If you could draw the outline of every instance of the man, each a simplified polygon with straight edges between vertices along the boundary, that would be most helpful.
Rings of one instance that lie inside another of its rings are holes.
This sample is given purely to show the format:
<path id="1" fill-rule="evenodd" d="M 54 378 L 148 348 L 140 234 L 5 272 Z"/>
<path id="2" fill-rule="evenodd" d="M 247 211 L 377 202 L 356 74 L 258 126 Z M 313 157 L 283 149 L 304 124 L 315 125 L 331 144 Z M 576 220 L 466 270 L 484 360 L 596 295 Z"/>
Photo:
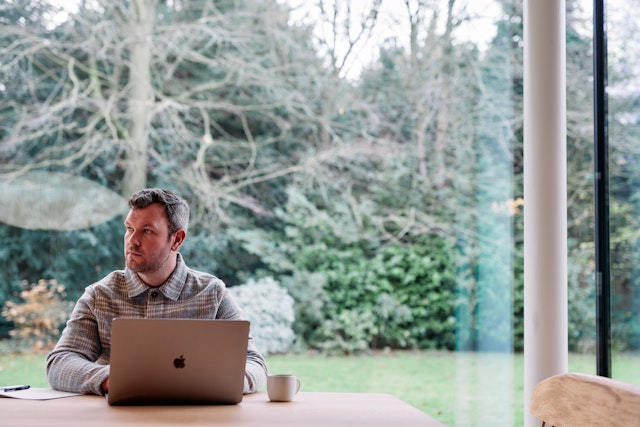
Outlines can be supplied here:
<path id="1" fill-rule="evenodd" d="M 109 366 L 112 319 L 116 317 L 226 319 L 241 318 L 241 311 L 221 280 L 209 274 L 193 270 L 187 267 L 178 251 L 186 237 L 189 219 L 189 208 L 185 200 L 170 191 L 159 189 L 146 189 L 133 194 L 129 201 L 130 210 L 125 220 L 124 249 L 126 269 L 114 271 L 98 282 L 86 288 L 76 305 L 58 343 L 47 357 L 46 368 L 48 381 L 54 389 L 89 394 L 107 394 L 109 386 Z M 245 375 L 244 393 L 254 393 L 266 383 L 266 362 L 256 350 L 253 341 L 249 338 Z"/>

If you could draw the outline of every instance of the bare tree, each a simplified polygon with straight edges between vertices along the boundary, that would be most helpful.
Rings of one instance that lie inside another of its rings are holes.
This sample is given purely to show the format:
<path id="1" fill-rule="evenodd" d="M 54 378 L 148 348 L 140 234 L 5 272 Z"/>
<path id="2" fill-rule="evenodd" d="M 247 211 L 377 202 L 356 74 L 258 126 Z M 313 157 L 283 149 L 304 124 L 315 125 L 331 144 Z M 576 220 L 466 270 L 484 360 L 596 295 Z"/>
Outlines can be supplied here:
<path id="1" fill-rule="evenodd" d="M 312 50 L 304 45 L 304 38 L 287 29 L 287 12 L 273 2 L 160 2 L 156 0 L 81 2 L 78 11 L 52 30 L 37 26 L 3 25 L 3 32 L 13 35 L 12 42 L 0 47 L 0 65 L 3 75 L 11 77 L 5 94 L 11 97 L 2 113 L 5 133 L 0 149 L 2 174 L 9 176 L 40 169 L 56 169 L 71 173 L 99 174 L 125 196 L 145 185 L 152 175 L 156 184 L 165 182 L 184 187 L 202 202 L 203 210 L 214 209 L 224 221 L 223 207 L 231 203 L 259 214 L 267 214 L 269 209 L 261 198 L 260 185 L 308 169 L 315 162 L 307 158 L 314 153 L 314 134 L 330 125 L 316 111 L 313 98 L 323 85 L 320 74 L 309 80 L 319 63 Z M 304 142 L 295 135 L 301 126 L 312 131 Z"/>

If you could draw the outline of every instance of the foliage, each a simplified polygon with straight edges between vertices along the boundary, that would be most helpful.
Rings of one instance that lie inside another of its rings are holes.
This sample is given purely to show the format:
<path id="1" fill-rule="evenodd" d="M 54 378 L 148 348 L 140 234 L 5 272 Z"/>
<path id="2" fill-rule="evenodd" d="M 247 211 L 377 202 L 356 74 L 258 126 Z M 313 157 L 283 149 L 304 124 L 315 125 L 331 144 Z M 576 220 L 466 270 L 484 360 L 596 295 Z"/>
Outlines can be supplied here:
<path id="1" fill-rule="evenodd" d="M 413 321 L 411 309 L 393 299 L 389 294 L 383 293 L 378 296 L 372 309 L 359 307 L 346 310 L 340 310 L 338 314 L 330 317 L 325 320 L 314 338 L 317 348 L 328 354 L 340 353 L 349 354 L 382 348 L 409 348 L 415 346 L 415 339 L 407 328 Z"/>
<path id="2" fill-rule="evenodd" d="M 405 2 L 397 8 L 409 33 L 397 32 L 380 44 L 378 55 L 357 78 L 348 75 L 360 48 L 385 20 L 378 0 L 372 0 L 359 28 L 348 7 L 322 8 L 314 18 L 296 25 L 286 6 L 274 0 L 171 2 L 141 1 L 134 4 L 124 0 L 79 2 L 77 12 L 59 16 L 51 3 L 15 0 L 0 8 L 0 179 L 9 179 L 35 169 L 83 176 L 125 196 L 142 185 L 166 187 L 185 195 L 192 207 L 192 225 L 182 253 L 191 267 L 214 272 L 232 287 L 252 279 L 272 277 L 294 298 L 296 344 L 349 352 L 374 348 L 446 348 L 486 350 L 523 349 L 523 218 L 521 210 L 523 181 L 522 56 L 522 1 L 503 0 L 494 38 L 484 50 L 477 44 L 456 39 L 459 29 L 474 18 L 463 9 L 436 2 Z M 590 42 L 576 1 L 567 1 L 567 124 L 570 341 L 572 348 L 589 349 L 594 279 L 591 68 Z M 637 265 L 638 233 L 638 92 L 632 90 L 635 74 L 626 51 L 636 48 L 624 41 L 625 49 L 614 51 L 611 76 L 611 208 L 614 332 L 616 346 L 640 347 L 637 317 L 640 284 Z M 0 305 L 21 288 L 21 282 L 51 277 L 66 285 L 71 300 L 85 287 L 122 264 L 121 227 L 119 219 L 84 230 L 66 233 L 1 226 Z M 336 33 L 321 41 L 318 29 L 333 28 Z M 625 29 L 636 26 L 630 7 Z"/>
<path id="3" fill-rule="evenodd" d="M 375 320 L 373 313 L 365 309 L 356 308 L 349 310 L 345 310 L 339 311 L 336 315 L 326 318 L 319 329 L 315 331 L 310 342 L 311 346 L 329 354 L 341 353 L 346 354 L 358 353 L 369 349 L 369 343 L 372 337 L 376 333 Z"/>
<path id="4" fill-rule="evenodd" d="M 569 266 L 568 291 L 568 313 L 569 333 L 568 337 L 569 351 L 587 353 L 593 353 L 596 349 L 596 343 L 595 298 L 595 287 L 593 284 L 585 285 L 583 276 L 585 270 L 584 266 L 572 264 Z"/>
<path id="5" fill-rule="evenodd" d="M 0 287 L 0 305 L 22 289 L 22 281 L 35 282 L 42 277 L 64 283 L 67 296 L 71 299 L 76 299 L 89 284 L 94 283 L 109 272 L 122 266 L 122 217 L 110 221 L 88 229 L 60 232 L 41 230 L 27 230 L 9 226 L 0 226 L 0 239 L 6 243 L 0 250 L 0 260 L 5 266 L 0 272 L 0 283 L 7 284 Z"/>
<path id="6" fill-rule="evenodd" d="M 7 320 L 13 323 L 14 328 L 10 333 L 11 338 L 17 341 L 17 345 L 38 352 L 45 352 L 51 350 L 59 337 L 62 326 L 70 314 L 73 304 L 65 300 L 65 287 L 54 280 L 41 280 L 36 284 L 23 283 L 23 289 L 20 293 L 21 302 L 7 301 L 2 310 L 2 316 Z"/>
<path id="7" fill-rule="evenodd" d="M 287 224 L 287 240 L 276 234 L 262 231 L 246 231 L 237 233 L 245 242 L 247 250 L 267 262 L 266 268 L 297 279 L 283 279 L 283 283 L 296 301 L 298 337 L 309 346 L 325 350 L 348 352 L 387 347 L 400 348 L 453 348 L 455 323 L 453 316 L 455 280 L 453 257 L 446 240 L 436 237 L 422 237 L 412 245 L 392 244 L 378 248 L 372 245 L 365 230 L 351 234 L 353 217 L 341 214 L 344 205 L 320 206 L 291 189 L 287 203 L 278 214 Z M 363 224 L 367 223 L 367 208 L 357 207 Z"/>
<path id="8" fill-rule="evenodd" d="M 256 281 L 250 280 L 245 284 L 229 288 L 229 292 L 235 297 L 242 308 L 245 318 L 251 322 L 251 333 L 258 349 L 265 354 L 286 353 L 291 347 L 295 340 L 295 335 L 292 328 L 295 319 L 293 307 L 293 300 L 286 290 L 271 278 L 266 277 Z"/>
<path id="9" fill-rule="evenodd" d="M 294 325 L 294 330 L 298 339 L 298 343 L 299 347 L 306 345 L 309 340 L 309 336 L 323 324 L 324 320 L 324 314 L 323 309 L 326 305 L 329 297 L 325 289 L 327 279 L 323 272 L 310 272 L 302 270 L 297 270 L 292 276 L 282 276 L 283 286 L 287 289 L 289 294 L 294 298 L 294 308 L 296 321 Z"/>
<path id="10" fill-rule="evenodd" d="M 396 348 L 454 348 L 453 292 L 455 284 L 454 276 L 446 271 L 452 267 L 447 260 L 447 252 L 442 250 L 443 246 L 436 240 L 419 247 L 406 248 L 401 246 L 385 247 L 371 257 L 358 252 L 332 254 L 322 257 L 316 253 L 316 259 L 320 261 L 317 269 L 325 272 L 328 278 L 327 290 L 329 294 L 329 304 L 324 308 L 325 317 L 330 321 L 329 326 L 335 330 L 335 322 L 343 326 L 343 336 L 353 335 L 349 330 L 356 325 L 358 334 L 363 334 L 368 348 L 382 348 L 389 346 Z M 389 311 L 389 304 L 395 309 Z"/>

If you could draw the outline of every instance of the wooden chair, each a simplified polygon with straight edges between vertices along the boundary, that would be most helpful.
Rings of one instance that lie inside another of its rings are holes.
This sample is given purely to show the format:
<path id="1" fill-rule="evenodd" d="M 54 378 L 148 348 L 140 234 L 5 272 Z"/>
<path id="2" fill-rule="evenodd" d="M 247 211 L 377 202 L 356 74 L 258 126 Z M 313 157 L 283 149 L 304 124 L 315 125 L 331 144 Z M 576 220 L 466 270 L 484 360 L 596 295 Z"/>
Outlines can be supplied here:
<path id="1" fill-rule="evenodd" d="M 542 421 L 542 427 L 549 425 L 557 427 L 573 426 L 588 427 L 602 426 L 615 427 L 640 426 L 640 386 L 630 384 L 604 377 L 578 373 L 567 373 L 554 376 L 541 381 L 533 390 L 530 406 L 531 413 Z"/>

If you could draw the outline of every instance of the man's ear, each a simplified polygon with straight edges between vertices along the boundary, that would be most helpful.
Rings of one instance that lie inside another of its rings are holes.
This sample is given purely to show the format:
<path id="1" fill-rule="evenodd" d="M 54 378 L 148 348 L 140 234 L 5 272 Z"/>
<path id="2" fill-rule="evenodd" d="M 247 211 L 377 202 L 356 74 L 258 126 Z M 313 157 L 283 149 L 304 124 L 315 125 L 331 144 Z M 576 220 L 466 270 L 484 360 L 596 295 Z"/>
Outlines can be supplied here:
<path id="1" fill-rule="evenodd" d="M 173 235 L 173 240 L 172 245 L 171 247 L 172 251 L 178 251 L 181 246 L 186 238 L 186 234 L 185 230 L 181 229 L 178 229 Z"/>

